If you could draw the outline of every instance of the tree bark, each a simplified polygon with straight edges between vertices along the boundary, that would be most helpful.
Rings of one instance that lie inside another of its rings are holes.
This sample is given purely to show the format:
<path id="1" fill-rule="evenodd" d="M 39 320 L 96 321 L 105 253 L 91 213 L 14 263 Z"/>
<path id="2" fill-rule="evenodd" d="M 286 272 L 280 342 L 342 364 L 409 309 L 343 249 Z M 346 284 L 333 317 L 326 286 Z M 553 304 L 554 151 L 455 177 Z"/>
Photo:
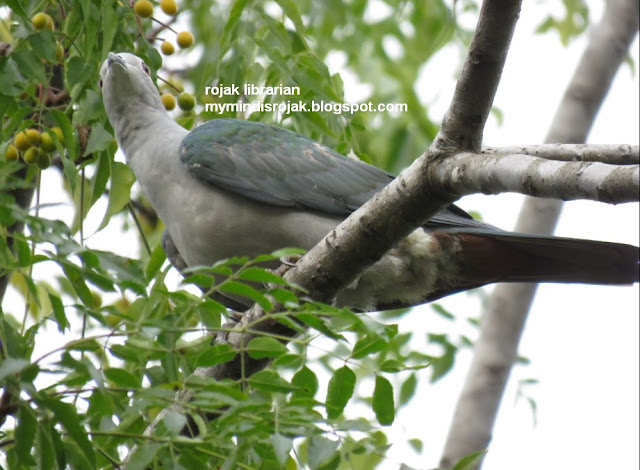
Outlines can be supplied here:
<path id="1" fill-rule="evenodd" d="M 503 284 L 497 286 L 490 298 L 482 319 L 480 335 L 475 345 L 474 356 L 455 410 L 440 464 L 441 468 L 450 468 L 463 457 L 488 446 L 500 402 L 513 364 L 517 356 L 518 343 L 536 290 L 536 284 Z M 585 141 L 598 110 L 610 86 L 614 76 L 638 30 L 639 1 L 635 0 L 611 0 L 607 5 L 601 22 L 593 32 L 588 45 L 560 104 L 546 138 L 547 143 L 580 143 Z M 516 227 L 517 231 L 549 234 L 553 232 L 562 207 L 562 201 L 527 198 L 523 206 Z"/>

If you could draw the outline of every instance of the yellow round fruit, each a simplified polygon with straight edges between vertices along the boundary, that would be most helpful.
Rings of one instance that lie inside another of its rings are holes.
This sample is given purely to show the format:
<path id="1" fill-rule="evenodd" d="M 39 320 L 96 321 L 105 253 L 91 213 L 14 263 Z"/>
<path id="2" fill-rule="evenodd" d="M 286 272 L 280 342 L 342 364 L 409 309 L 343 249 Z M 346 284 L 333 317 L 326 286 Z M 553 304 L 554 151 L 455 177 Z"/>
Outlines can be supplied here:
<path id="1" fill-rule="evenodd" d="M 32 23 L 35 28 L 39 31 L 47 28 L 53 31 L 54 25 L 53 20 L 48 14 L 44 13 L 38 13 L 32 17 Z"/>
<path id="2" fill-rule="evenodd" d="M 39 149 L 34 147 L 29 147 L 28 149 L 24 151 L 22 157 L 25 163 L 30 164 L 34 164 L 38 161 L 39 155 Z"/>
<path id="3" fill-rule="evenodd" d="M 165 109 L 169 111 L 175 108 L 176 102 L 175 97 L 169 93 L 164 93 L 161 95 L 161 99 Z"/>
<path id="4" fill-rule="evenodd" d="M 24 132 L 26 132 L 26 136 L 28 141 L 31 146 L 37 146 L 40 144 L 41 136 L 40 132 L 38 130 L 34 129 L 28 129 Z"/>
<path id="5" fill-rule="evenodd" d="M 50 153 L 54 151 L 56 149 L 54 141 L 50 134 L 46 132 L 43 132 L 40 137 L 40 147 L 46 152 Z"/>
<path id="6" fill-rule="evenodd" d="M 43 170 L 47 168 L 51 165 L 51 158 L 49 154 L 42 149 L 40 149 L 42 148 L 38 149 L 38 153 L 36 163 L 37 167 Z"/>
<path id="7" fill-rule="evenodd" d="M 188 111 L 194 108 L 195 104 L 195 100 L 194 96 L 186 92 L 182 92 L 178 97 L 177 101 L 179 108 L 185 111 Z"/>
<path id="8" fill-rule="evenodd" d="M 5 154 L 5 159 L 12 162 L 17 161 L 19 157 L 19 152 L 18 150 L 15 146 L 10 144 L 7 148 Z"/>
<path id="9" fill-rule="evenodd" d="M 148 0 L 137 0 L 134 5 L 133 9 L 134 9 L 135 14 L 142 18 L 148 18 L 152 16 L 153 12 L 153 4 Z"/>
<path id="10" fill-rule="evenodd" d="M 63 62 L 64 58 L 65 51 L 64 48 L 61 43 L 57 43 L 56 48 L 56 59 L 58 63 L 59 63 Z"/>
<path id="11" fill-rule="evenodd" d="M 173 54 L 175 52 L 175 48 L 173 44 L 172 43 L 168 41 L 164 41 L 161 45 L 161 51 L 163 54 L 168 56 Z"/>
<path id="12" fill-rule="evenodd" d="M 183 32 L 178 33 L 176 40 L 177 43 L 179 47 L 184 49 L 189 47 L 193 44 L 194 40 L 194 38 L 193 34 L 187 31 L 183 31 Z"/>
<path id="13" fill-rule="evenodd" d="M 177 5 L 175 0 L 161 0 L 160 3 L 161 10 L 166 14 L 172 16 L 176 14 L 178 10 Z"/>
<path id="14" fill-rule="evenodd" d="M 26 132 L 25 131 L 21 131 L 15 136 L 14 140 L 14 144 L 16 148 L 20 151 L 24 151 L 30 147 L 30 144 L 27 138 Z"/>
<path id="15" fill-rule="evenodd" d="M 61 145 L 64 146 L 65 141 L 64 139 L 64 135 L 61 129 L 61 128 L 56 126 L 51 129 L 56 135 Z"/>

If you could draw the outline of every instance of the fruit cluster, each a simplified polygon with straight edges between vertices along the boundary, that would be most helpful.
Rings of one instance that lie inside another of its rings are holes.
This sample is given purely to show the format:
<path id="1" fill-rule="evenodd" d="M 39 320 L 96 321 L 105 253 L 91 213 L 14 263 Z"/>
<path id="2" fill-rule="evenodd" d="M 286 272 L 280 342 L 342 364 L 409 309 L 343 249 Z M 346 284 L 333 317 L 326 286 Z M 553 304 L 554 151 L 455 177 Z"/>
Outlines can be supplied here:
<path id="1" fill-rule="evenodd" d="M 148 0 L 138 0 L 133 4 L 133 9 L 136 15 L 141 18 L 149 18 L 153 16 L 154 5 Z M 186 92 L 182 92 L 177 98 L 177 106 L 184 111 L 191 111 L 195 106 L 195 100 L 194 96 Z M 186 49 L 192 46 L 194 42 L 194 37 L 192 33 L 188 31 L 183 31 L 176 34 L 176 43 L 180 49 Z M 175 0 L 160 0 L 159 4 L 163 13 L 169 16 L 173 16 L 177 14 L 178 8 Z M 163 93 L 161 97 L 164 107 L 169 111 L 175 108 L 176 104 L 176 97 L 170 93 Z M 173 43 L 167 40 L 163 40 L 159 50 L 166 56 L 172 55 L 175 51 L 175 47 Z M 170 27 L 165 25 L 169 29 L 173 31 Z"/>
<path id="2" fill-rule="evenodd" d="M 34 15 L 31 19 L 33 25 L 36 30 L 40 31 L 44 29 L 48 29 L 52 31 L 56 28 L 53 20 L 51 16 L 45 13 L 41 12 Z M 64 47 L 58 42 L 56 42 L 56 58 L 58 63 L 61 63 L 63 61 L 65 52 Z"/>
<path id="3" fill-rule="evenodd" d="M 64 137 L 60 127 L 53 127 L 50 132 L 42 132 L 32 128 L 24 130 L 16 134 L 13 143 L 8 146 L 5 153 L 5 157 L 7 161 L 17 161 L 20 155 L 26 164 L 36 164 L 39 168 L 44 169 L 49 167 L 51 163 L 51 153 L 56 150 L 56 145 L 51 133 L 55 135 L 61 145 L 64 145 Z"/>
<path id="4" fill-rule="evenodd" d="M 148 18 L 152 17 L 154 7 L 150 0 L 137 0 L 134 4 L 133 9 L 136 15 L 142 18 Z M 176 44 L 182 49 L 190 48 L 194 41 L 194 37 L 192 33 L 187 31 L 176 33 Z M 166 15 L 173 16 L 177 14 L 178 8 L 175 0 L 160 0 L 160 8 Z M 160 50 L 165 55 L 172 55 L 175 51 L 175 46 L 171 41 L 164 40 L 161 45 Z"/>

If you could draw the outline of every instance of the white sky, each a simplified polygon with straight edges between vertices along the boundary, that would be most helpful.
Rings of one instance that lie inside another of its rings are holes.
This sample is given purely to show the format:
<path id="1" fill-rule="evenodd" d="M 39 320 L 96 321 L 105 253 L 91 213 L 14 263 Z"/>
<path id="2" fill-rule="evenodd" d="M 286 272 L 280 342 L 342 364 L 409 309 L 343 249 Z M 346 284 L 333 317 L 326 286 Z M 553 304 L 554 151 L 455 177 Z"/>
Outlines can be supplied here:
<path id="1" fill-rule="evenodd" d="M 632 287 L 544 285 L 540 287 L 521 344 L 520 352 L 532 360 L 530 365 L 516 367 L 506 392 L 484 468 L 532 470 L 543 468 L 638 468 L 638 405 L 639 357 L 638 284 Z M 505 120 L 501 128 L 491 117 L 485 133 L 485 144 L 492 146 L 542 142 L 561 96 L 585 45 L 586 37 L 576 41 L 567 49 L 560 47 L 557 37 L 532 35 L 532 30 L 539 21 L 541 8 L 537 2 L 525 2 L 495 105 L 503 111 Z M 398 415 L 390 433 L 393 444 L 383 468 L 397 468 L 400 462 L 420 469 L 437 467 L 451 415 L 471 357 L 470 350 L 459 354 L 454 371 L 436 384 L 428 384 L 429 370 L 419 372 L 420 384 L 414 401 Z M 615 206 L 586 202 L 571 202 L 566 205 L 556 233 L 560 235 L 639 244 L 637 203 Z M 629 67 L 622 67 L 596 122 L 588 142 L 638 144 L 638 75 L 632 76 Z M 443 305 L 462 316 L 454 325 L 439 318 L 427 308 L 415 310 L 400 323 L 401 331 L 414 330 L 414 348 L 425 351 L 426 332 L 474 333 L 464 320 L 479 314 L 479 303 L 476 298 L 462 294 L 444 299 Z M 425 67 L 424 76 L 427 92 L 422 96 L 431 106 L 432 118 L 439 121 L 453 93 L 457 52 L 446 48 Z M 467 210 L 479 210 L 488 222 L 506 229 L 512 228 L 519 209 L 521 197 L 516 195 L 466 197 L 459 204 Z M 538 402 L 537 425 L 525 400 L 516 401 L 518 380 L 536 378 L 541 382 L 525 391 Z M 113 245 L 114 232 L 107 230 L 88 240 L 92 247 Z M 421 438 L 425 444 L 424 455 L 418 456 L 404 442 L 411 438 Z M 58 172 L 45 172 L 44 188 L 60 188 Z M 135 244 L 126 247 L 119 239 L 119 253 L 134 256 L 138 253 Z M 43 202 L 60 202 L 62 196 L 54 190 L 43 194 Z M 590 0 L 593 21 L 600 17 L 603 5 Z M 22 304 L 14 293 L 9 293 L 4 307 Z M 94 210 L 96 227 L 106 207 L 100 203 Z M 637 40 L 633 47 L 634 62 L 639 65 Z M 37 349 L 43 353 L 52 345 L 38 342 Z M 43 212 L 50 217 L 60 217 L 58 206 L 55 213 Z"/>
<path id="2" fill-rule="evenodd" d="M 532 359 L 531 365 L 515 367 L 503 400 L 484 468 L 534 470 L 543 468 L 620 469 L 638 468 L 639 327 L 638 284 L 631 287 L 612 287 L 549 284 L 540 286 L 521 341 L 520 354 Z M 500 128 L 491 116 L 484 137 L 484 144 L 494 146 L 543 142 L 557 105 L 585 46 L 587 38 L 582 38 L 564 49 L 555 36 L 531 34 L 539 20 L 541 7 L 534 2 L 525 2 L 495 103 L 504 112 L 504 123 Z M 428 383 L 428 374 L 424 374 L 414 403 L 396 417 L 394 445 L 388 454 L 391 461 L 406 463 L 420 469 L 437 467 L 454 407 L 471 358 L 471 352 L 460 353 L 453 372 L 434 385 Z M 556 233 L 565 236 L 639 244 L 638 204 L 610 205 L 579 201 L 566 203 Z M 625 65 L 619 72 L 589 137 L 588 143 L 617 143 L 638 144 L 638 77 Z M 465 210 L 479 210 L 486 221 L 506 229 L 513 228 L 522 198 L 518 195 L 482 196 L 465 197 L 459 203 Z M 420 348 L 427 331 L 440 332 L 452 328 L 426 309 L 416 311 L 402 321 L 415 332 L 416 347 Z M 423 78 L 431 86 L 450 76 L 454 66 L 444 50 L 428 65 Z M 454 312 L 472 316 L 477 314 L 477 303 L 462 294 L 445 299 L 443 303 Z M 516 401 L 518 380 L 536 378 L 541 382 L 524 390 L 537 402 L 537 422 L 535 426 L 528 403 L 522 399 Z M 452 82 L 447 89 L 442 88 L 428 93 L 430 100 L 439 97 L 431 117 L 440 120 L 454 91 Z M 425 440 L 425 453 L 418 457 L 402 442 L 415 436 Z M 594 24 L 601 17 L 602 1 L 590 3 Z M 464 321 L 458 321 L 452 331 L 470 332 Z M 638 66 L 638 40 L 631 49 L 634 60 Z M 389 462 L 384 468 L 397 468 L 397 464 Z"/>

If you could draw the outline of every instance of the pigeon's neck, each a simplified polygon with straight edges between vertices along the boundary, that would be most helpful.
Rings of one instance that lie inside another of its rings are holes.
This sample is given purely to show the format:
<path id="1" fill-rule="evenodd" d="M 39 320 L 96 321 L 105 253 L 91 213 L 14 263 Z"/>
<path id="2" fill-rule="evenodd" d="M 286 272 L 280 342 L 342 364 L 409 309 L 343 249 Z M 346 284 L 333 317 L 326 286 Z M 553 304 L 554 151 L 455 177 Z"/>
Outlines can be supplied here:
<path id="1" fill-rule="evenodd" d="M 115 127 L 116 136 L 119 144 L 126 157 L 128 163 L 134 167 L 141 162 L 135 160 L 153 157 L 154 152 L 149 150 L 155 147 L 162 148 L 164 142 L 179 143 L 188 131 L 179 125 L 162 109 L 157 109 L 144 103 L 137 103 L 124 110 L 120 119 L 116 120 Z"/>
<path id="2" fill-rule="evenodd" d="M 162 109 L 143 104 L 134 108 L 125 110 L 115 122 L 114 126 L 120 147 L 124 153 L 127 161 L 140 183 L 145 194 L 162 217 L 166 215 L 164 209 L 167 204 L 167 189 L 175 185 L 183 188 L 188 182 L 188 175 L 186 170 L 180 161 L 178 152 L 181 141 L 189 132 L 179 125 Z"/>

